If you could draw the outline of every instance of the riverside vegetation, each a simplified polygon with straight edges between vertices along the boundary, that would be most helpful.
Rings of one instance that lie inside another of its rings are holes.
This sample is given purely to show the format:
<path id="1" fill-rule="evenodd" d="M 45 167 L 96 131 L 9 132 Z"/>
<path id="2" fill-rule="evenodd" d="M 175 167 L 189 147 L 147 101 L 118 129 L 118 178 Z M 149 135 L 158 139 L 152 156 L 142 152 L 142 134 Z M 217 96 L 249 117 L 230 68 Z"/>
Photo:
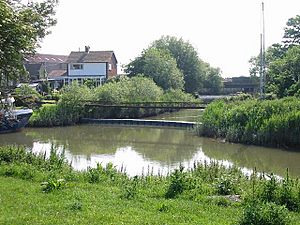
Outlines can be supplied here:
<path id="1" fill-rule="evenodd" d="M 84 171 L 74 171 L 64 157 L 63 152 L 58 154 L 53 147 L 49 157 L 34 154 L 23 147 L 11 146 L 0 147 L 0 224 L 72 224 L 76 223 L 83 224 L 202 224 L 233 224 L 248 225 L 255 224 L 264 225 L 299 224 L 300 218 L 300 183 L 298 179 L 289 178 L 288 174 L 285 179 L 278 179 L 274 176 L 254 173 L 248 177 L 235 167 L 228 168 L 216 163 L 195 163 L 193 168 L 189 170 L 181 167 L 166 176 L 147 174 L 141 176 L 129 177 L 124 172 L 116 170 L 112 164 L 107 164 L 105 167 L 99 164 L 96 168 L 88 168 Z"/>
<path id="2" fill-rule="evenodd" d="M 242 143 L 289 148 L 300 147 L 300 99 L 296 97 L 285 97 L 285 98 L 273 100 L 263 100 L 253 99 L 243 100 L 237 99 L 225 100 L 221 100 L 214 102 L 207 107 L 202 117 L 202 124 L 198 132 L 202 135 L 213 137 L 224 138 L 229 141 Z"/>
<path id="3" fill-rule="evenodd" d="M 85 111 L 85 105 L 86 101 L 98 101 L 112 103 L 116 104 L 124 102 L 155 102 L 159 101 L 170 102 L 176 102 L 181 101 L 190 102 L 194 102 L 198 101 L 192 95 L 184 93 L 182 90 L 176 89 L 177 90 L 171 89 L 164 91 L 155 84 L 153 80 L 142 76 L 137 76 L 132 78 L 123 77 L 118 80 L 113 80 L 108 82 L 101 86 L 94 88 L 89 88 L 84 85 L 79 85 L 76 83 L 64 87 L 61 91 L 60 98 L 57 104 L 53 105 L 44 105 L 34 113 L 30 119 L 29 124 L 31 126 L 57 126 L 74 124 L 78 122 L 80 118 L 87 115 L 93 118 L 138 118 L 153 115 L 164 112 L 163 110 L 157 109 L 132 109 L 112 108 L 105 109 L 93 108 Z"/>

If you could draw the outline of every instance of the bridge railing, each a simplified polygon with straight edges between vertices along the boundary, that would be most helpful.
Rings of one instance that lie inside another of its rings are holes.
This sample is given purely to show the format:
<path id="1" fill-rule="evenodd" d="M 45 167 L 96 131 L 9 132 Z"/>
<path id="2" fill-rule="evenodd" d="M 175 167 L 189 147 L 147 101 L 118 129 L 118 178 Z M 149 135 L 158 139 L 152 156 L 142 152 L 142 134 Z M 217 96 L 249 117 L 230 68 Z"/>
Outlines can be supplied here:
<path id="1" fill-rule="evenodd" d="M 163 101 L 155 102 L 121 102 L 117 103 L 101 101 L 89 101 L 85 103 L 86 107 L 99 107 L 108 108 L 106 107 L 115 108 L 159 108 L 164 109 L 162 108 L 175 109 L 203 109 L 207 106 L 206 105 L 198 102 L 161 102 Z"/>

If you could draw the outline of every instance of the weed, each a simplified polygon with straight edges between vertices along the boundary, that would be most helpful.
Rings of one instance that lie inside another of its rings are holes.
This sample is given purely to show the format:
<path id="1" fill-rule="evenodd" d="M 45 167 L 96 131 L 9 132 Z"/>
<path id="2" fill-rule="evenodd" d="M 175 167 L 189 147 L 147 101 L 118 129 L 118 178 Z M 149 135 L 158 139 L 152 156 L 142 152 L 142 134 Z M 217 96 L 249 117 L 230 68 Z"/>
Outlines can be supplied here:
<path id="1" fill-rule="evenodd" d="M 42 191 L 46 193 L 52 192 L 52 191 L 61 189 L 66 186 L 66 183 L 64 179 L 60 179 L 56 180 L 52 179 L 47 180 L 49 181 L 43 182 L 41 183 Z"/>
<path id="2" fill-rule="evenodd" d="M 219 178 L 215 179 L 217 180 L 216 187 L 217 193 L 220 195 L 224 195 L 237 194 L 237 185 L 234 178 L 230 176 L 226 176 L 224 175 Z"/>
<path id="3" fill-rule="evenodd" d="M 290 218 L 288 212 L 288 210 L 283 206 L 279 206 L 274 203 L 265 203 L 256 201 L 252 201 L 247 203 L 245 207 L 241 218 L 238 224 L 241 225 L 285 225 L 290 224 Z"/>
<path id="4" fill-rule="evenodd" d="M 83 209 L 83 205 L 81 201 L 77 199 L 72 203 L 70 205 L 70 209 L 75 211 L 79 210 L 77 211 L 81 211 Z"/>
<path id="5" fill-rule="evenodd" d="M 175 197 L 183 192 L 186 186 L 186 176 L 184 172 L 183 171 L 184 167 L 182 166 L 179 167 L 181 168 L 175 170 L 170 176 L 171 182 L 167 191 L 165 195 L 166 198 L 175 198 Z"/>
<path id="6" fill-rule="evenodd" d="M 167 205 L 163 203 L 163 204 L 160 205 L 158 209 L 159 212 L 167 212 L 171 209 L 168 208 L 170 207 L 168 206 Z"/>
<path id="7" fill-rule="evenodd" d="M 132 199 L 136 197 L 138 193 L 138 177 L 136 176 L 135 175 L 131 181 L 130 179 L 126 185 L 125 184 L 123 196 L 125 199 Z"/>

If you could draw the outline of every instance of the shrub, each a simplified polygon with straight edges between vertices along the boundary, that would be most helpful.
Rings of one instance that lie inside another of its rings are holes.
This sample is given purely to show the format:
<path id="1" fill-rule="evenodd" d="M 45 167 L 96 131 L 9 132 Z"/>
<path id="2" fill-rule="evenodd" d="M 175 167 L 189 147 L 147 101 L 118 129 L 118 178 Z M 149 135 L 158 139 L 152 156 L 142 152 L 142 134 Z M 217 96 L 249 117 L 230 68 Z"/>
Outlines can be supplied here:
<path id="1" fill-rule="evenodd" d="M 216 179 L 217 180 L 216 185 L 216 189 L 218 194 L 220 195 L 224 195 L 237 194 L 238 190 L 237 185 L 233 176 L 228 176 L 224 175 Z"/>
<path id="2" fill-rule="evenodd" d="M 285 225 L 290 224 L 290 218 L 288 214 L 288 210 L 283 206 L 279 206 L 274 203 L 264 203 L 256 201 L 251 201 L 253 202 L 248 202 L 244 208 L 244 210 L 241 218 L 239 222 L 237 223 L 240 225 Z"/>
<path id="3" fill-rule="evenodd" d="M 178 195 L 182 193 L 185 189 L 186 185 L 186 177 L 184 172 L 183 171 L 184 168 L 181 165 L 180 168 L 175 170 L 170 176 L 171 182 L 165 195 L 166 198 L 174 198 Z"/>
<path id="4" fill-rule="evenodd" d="M 15 89 L 16 99 L 16 106 L 25 106 L 30 108 L 34 108 L 37 107 L 39 101 L 41 100 L 42 96 L 33 88 L 26 84 L 23 85 Z"/>
<path id="5" fill-rule="evenodd" d="M 134 176 L 132 180 L 131 178 L 127 183 L 127 184 L 124 185 L 123 191 L 124 193 L 123 192 L 123 197 L 127 199 L 132 199 L 136 197 L 138 193 L 138 177 L 136 176 Z"/>
<path id="6" fill-rule="evenodd" d="M 57 105 L 43 105 L 41 108 L 36 111 L 35 110 L 33 114 L 30 118 L 29 122 L 29 126 L 36 126 L 34 127 L 41 126 L 56 126 L 61 124 L 60 118 L 58 113 L 58 109 Z"/>
<path id="7" fill-rule="evenodd" d="M 44 105 L 38 110 L 34 112 L 29 121 L 29 126 L 53 126 L 68 125 L 77 123 L 82 116 L 84 112 L 84 106 L 86 102 L 91 99 L 91 94 L 90 90 L 85 85 L 80 86 L 74 81 L 71 85 L 65 86 L 61 91 L 61 95 L 60 99 L 56 105 Z"/>

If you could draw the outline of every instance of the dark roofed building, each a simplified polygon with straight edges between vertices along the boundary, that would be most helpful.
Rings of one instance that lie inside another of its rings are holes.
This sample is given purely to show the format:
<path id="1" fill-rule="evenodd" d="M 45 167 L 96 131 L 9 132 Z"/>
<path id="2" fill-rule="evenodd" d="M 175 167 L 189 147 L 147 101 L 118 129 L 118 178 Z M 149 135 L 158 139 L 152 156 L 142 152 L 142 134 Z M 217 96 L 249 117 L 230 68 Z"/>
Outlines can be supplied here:
<path id="1" fill-rule="evenodd" d="M 40 54 L 38 52 L 36 55 L 30 56 L 24 58 L 24 65 L 30 76 L 30 81 L 33 82 L 39 82 L 45 80 L 51 81 L 50 82 L 52 87 L 54 88 L 58 88 L 61 86 L 61 82 L 57 82 L 57 78 L 59 74 L 61 76 L 66 75 L 67 71 L 67 64 L 64 62 L 67 60 L 67 56 L 65 55 Z"/>
<path id="2" fill-rule="evenodd" d="M 50 76 L 48 75 L 52 73 L 52 71 L 59 70 L 64 70 L 66 74 L 67 70 L 67 64 L 64 62 L 67 60 L 67 56 L 61 55 L 41 54 L 35 54 L 34 56 L 26 57 L 24 59 L 24 65 L 30 76 L 31 81 L 35 82 L 34 81 L 51 78 Z"/>
<path id="3" fill-rule="evenodd" d="M 60 55 L 44 54 L 34 54 L 36 55 L 25 57 L 24 59 L 26 64 L 42 63 L 46 62 L 51 63 L 63 63 L 67 60 L 68 56 L 64 55 Z"/>
<path id="4" fill-rule="evenodd" d="M 69 63 L 75 63 L 73 62 L 82 63 L 91 63 L 106 62 L 108 63 L 112 61 L 112 58 L 117 64 L 117 61 L 115 55 L 113 51 L 90 51 L 86 52 L 71 52 L 71 53 L 67 59 L 66 62 Z"/>
<path id="5" fill-rule="evenodd" d="M 258 88 L 258 83 L 256 79 L 251 77 L 239 76 L 241 77 L 236 77 L 228 78 L 223 81 L 224 88 L 224 92 L 227 93 L 233 93 L 240 92 L 249 93 L 253 93 L 257 92 Z"/>
<path id="6" fill-rule="evenodd" d="M 89 47 L 87 45 L 84 52 L 71 52 L 67 60 L 66 59 L 67 67 L 67 76 L 64 83 L 68 83 L 76 80 L 80 83 L 88 79 L 93 80 L 97 85 L 101 85 L 102 82 L 107 79 L 113 77 L 117 75 L 117 60 L 115 55 L 113 51 L 89 51 Z"/>

